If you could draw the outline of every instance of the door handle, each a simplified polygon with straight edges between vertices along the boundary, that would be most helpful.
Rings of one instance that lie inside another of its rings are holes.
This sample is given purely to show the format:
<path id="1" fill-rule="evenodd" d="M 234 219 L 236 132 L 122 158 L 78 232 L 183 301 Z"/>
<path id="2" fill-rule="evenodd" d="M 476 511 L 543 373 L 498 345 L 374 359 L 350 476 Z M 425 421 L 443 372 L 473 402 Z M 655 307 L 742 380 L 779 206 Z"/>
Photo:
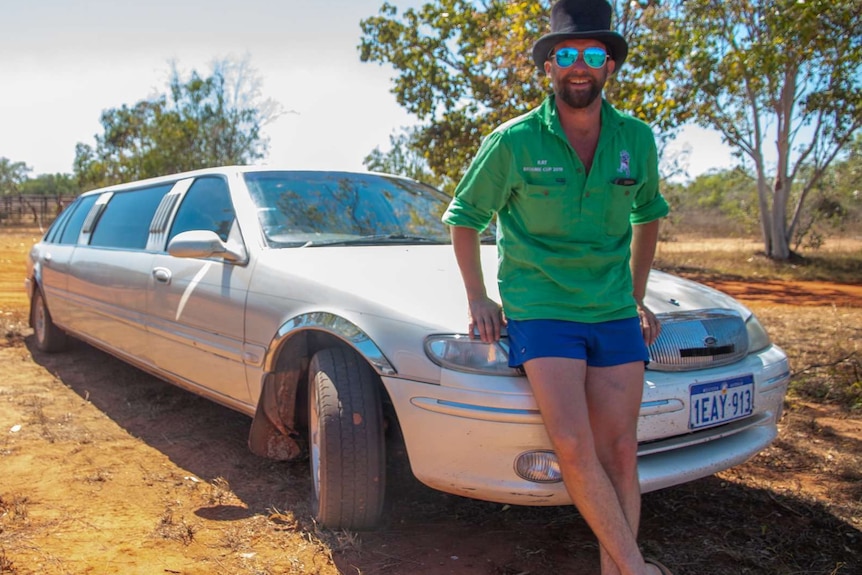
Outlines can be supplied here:
<path id="1" fill-rule="evenodd" d="M 170 283 L 172 275 L 170 270 L 162 267 L 158 267 L 154 268 L 152 273 L 156 281 L 163 283 L 168 284 Z"/>

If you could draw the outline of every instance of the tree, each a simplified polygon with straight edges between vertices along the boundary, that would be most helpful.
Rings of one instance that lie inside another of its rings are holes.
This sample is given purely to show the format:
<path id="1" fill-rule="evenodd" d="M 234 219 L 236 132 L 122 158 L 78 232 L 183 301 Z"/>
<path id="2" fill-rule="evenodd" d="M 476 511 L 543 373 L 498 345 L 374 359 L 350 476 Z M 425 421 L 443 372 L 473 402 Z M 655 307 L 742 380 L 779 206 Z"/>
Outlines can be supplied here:
<path id="1" fill-rule="evenodd" d="M 862 41 L 858 32 L 862 26 L 862 13 L 857 0 L 741 0 L 735 3 L 716 0 L 677 0 L 664 3 L 655 20 L 665 22 L 667 34 L 654 40 L 660 44 L 686 50 L 676 62 L 675 100 L 689 102 L 697 124 L 718 130 L 756 176 L 760 224 L 766 254 L 777 260 L 790 259 L 790 244 L 802 218 L 805 201 L 844 147 L 850 144 L 862 125 Z M 775 141 L 775 166 L 767 164 L 767 144 Z"/>
<path id="2" fill-rule="evenodd" d="M 9 195 L 19 193 L 19 187 L 27 178 L 27 174 L 32 170 L 23 162 L 14 162 L 4 157 L 0 157 L 0 195 Z"/>
<path id="3" fill-rule="evenodd" d="M 213 62 L 211 75 L 204 77 L 194 69 L 185 79 L 173 64 L 167 94 L 104 111 L 101 117 L 103 133 L 96 136 L 96 148 L 82 143 L 77 144 L 74 171 L 82 187 L 89 188 L 217 165 L 247 164 L 265 156 L 269 141 L 262 135 L 262 127 L 276 118 L 281 112 L 280 106 L 271 100 L 261 100 L 260 81 L 247 58 L 237 62 L 229 59 Z"/>
<path id="4" fill-rule="evenodd" d="M 794 249 L 798 249 L 799 245 L 816 248 L 822 245 L 825 236 L 835 231 L 849 228 L 858 229 L 862 220 L 862 132 L 840 157 L 838 157 L 819 179 L 809 195 L 808 206 L 794 231 Z M 810 167 L 806 166 L 800 179 L 810 179 Z"/>
<path id="5" fill-rule="evenodd" d="M 361 61 L 392 65 L 397 73 L 392 90 L 399 104 L 423 122 L 402 144 L 426 160 L 429 170 L 448 185 L 457 180 L 467 167 L 483 137 L 499 124 L 527 111 L 541 102 L 549 90 L 548 81 L 536 71 L 531 55 L 532 44 L 549 29 L 550 1 L 502 0 L 434 0 L 417 9 L 407 9 L 400 18 L 397 8 L 387 2 L 383 4 L 378 15 L 361 21 L 362 36 L 359 48 Z M 670 99 L 672 66 L 667 64 L 669 48 L 660 45 L 654 50 L 649 40 L 667 22 L 646 18 L 655 9 L 652 1 L 628 2 L 618 0 L 615 4 L 617 28 L 628 38 L 631 47 L 629 60 L 608 88 L 610 98 L 621 107 L 653 124 L 663 137 L 671 137 L 674 126 L 684 120 L 685 109 Z"/>
<path id="6" fill-rule="evenodd" d="M 71 174 L 40 174 L 34 178 L 30 178 L 22 182 L 20 188 L 20 192 L 25 195 L 35 195 L 56 197 L 69 196 L 77 196 L 80 192 L 75 179 Z"/>
<path id="7" fill-rule="evenodd" d="M 363 163 L 368 170 L 405 176 L 424 183 L 440 188 L 450 188 L 454 185 L 451 180 L 434 175 L 429 169 L 427 160 L 417 150 L 417 138 L 420 134 L 420 130 L 413 128 L 402 128 L 398 134 L 389 135 L 390 150 L 386 152 L 381 151 L 377 146 L 369 155 L 364 158 Z"/>

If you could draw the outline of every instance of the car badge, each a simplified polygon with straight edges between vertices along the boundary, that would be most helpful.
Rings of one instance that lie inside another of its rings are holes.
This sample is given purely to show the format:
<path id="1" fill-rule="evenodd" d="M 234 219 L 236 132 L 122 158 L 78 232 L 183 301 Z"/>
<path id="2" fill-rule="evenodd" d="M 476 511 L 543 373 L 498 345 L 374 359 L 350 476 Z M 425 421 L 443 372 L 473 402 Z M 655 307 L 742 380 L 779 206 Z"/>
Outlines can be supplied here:
<path id="1" fill-rule="evenodd" d="M 712 347 L 716 346 L 718 342 L 717 338 L 711 335 L 710 335 L 706 337 L 705 337 L 703 341 L 705 347 Z"/>

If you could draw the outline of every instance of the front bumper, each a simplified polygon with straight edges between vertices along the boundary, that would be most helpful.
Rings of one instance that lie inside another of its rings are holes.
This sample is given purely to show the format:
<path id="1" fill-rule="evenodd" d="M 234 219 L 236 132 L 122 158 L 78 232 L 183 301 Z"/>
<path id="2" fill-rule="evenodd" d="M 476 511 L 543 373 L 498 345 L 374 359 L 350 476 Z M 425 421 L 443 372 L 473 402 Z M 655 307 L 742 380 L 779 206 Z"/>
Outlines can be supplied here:
<path id="1" fill-rule="evenodd" d="M 391 377 L 382 378 L 397 413 L 412 471 L 421 482 L 437 490 L 471 498 L 518 505 L 571 505 L 571 500 L 562 483 L 536 483 L 524 480 L 515 473 L 515 460 L 523 453 L 551 449 L 541 418 L 525 378 L 491 377 L 443 370 L 439 386 Z M 733 365 L 707 370 L 674 373 L 647 372 L 638 432 L 640 441 L 638 464 L 642 491 L 647 492 L 694 480 L 740 464 L 768 446 L 777 437 L 777 422 L 781 415 L 789 377 L 786 355 L 774 345 Z M 688 429 L 688 389 L 693 384 L 737 376 L 744 373 L 753 373 L 756 393 L 755 413 L 746 419 L 691 433 Z"/>

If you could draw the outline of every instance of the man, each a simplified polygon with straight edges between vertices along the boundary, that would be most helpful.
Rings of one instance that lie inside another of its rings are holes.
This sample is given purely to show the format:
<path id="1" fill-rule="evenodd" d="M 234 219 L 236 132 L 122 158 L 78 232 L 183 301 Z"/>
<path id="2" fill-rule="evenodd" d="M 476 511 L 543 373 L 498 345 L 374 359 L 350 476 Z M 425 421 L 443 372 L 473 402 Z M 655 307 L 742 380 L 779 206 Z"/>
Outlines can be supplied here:
<path id="1" fill-rule="evenodd" d="M 551 32 L 538 40 L 533 49 L 534 63 L 552 80 L 553 92 L 540 107 L 497 128 L 484 140 L 442 220 L 451 226 L 454 250 L 468 295 L 471 329 L 485 342 L 497 341 L 506 324 L 510 348 L 510 365 L 524 369 L 559 461 L 567 492 L 599 540 L 602 575 L 671 575 L 667 567 L 640 554 L 636 539 L 640 513 L 636 430 L 649 345 L 659 336 L 659 322 L 643 301 L 658 234 L 658 221 L 669 209 L 658 188 L 657 153 L 653 134 L 646 124 L 616 111 L 601 95 L 606 80 L 624 63 L 628 49 L 625 38 L 610 30 L 611 6 L 604 0 L 559 0 L 551 10 Z M 487 297 L 480 265 L 478 232 L 486 228 L 496 213 L 498 219 L 499 285 L 503 307 Z"/>

